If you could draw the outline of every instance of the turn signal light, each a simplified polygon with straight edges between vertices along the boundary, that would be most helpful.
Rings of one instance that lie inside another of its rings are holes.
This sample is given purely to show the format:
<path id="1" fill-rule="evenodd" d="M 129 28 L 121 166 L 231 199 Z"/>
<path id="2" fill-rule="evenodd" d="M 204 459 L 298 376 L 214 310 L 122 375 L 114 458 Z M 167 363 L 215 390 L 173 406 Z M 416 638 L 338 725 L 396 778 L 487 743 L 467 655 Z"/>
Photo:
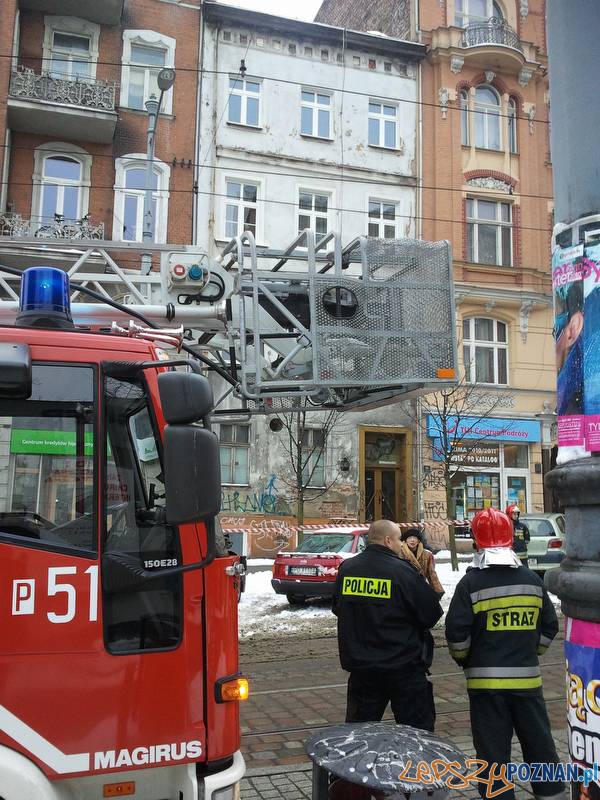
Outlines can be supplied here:
<path id="1" fill-rule="evenodd" d="M 561 548 L 563 544 L 562 540 L 557 538 L 553 538 L 548 541 L 548 548 L 551 549 L 556 549 Z"/>
<path id="2" fill-rule="evenodd" d="M 248 699 L 249 693 L 249 687 L 248 680 L 242 676 L 238 675 L 224 678 L 217 681 L 215 688 L 216 699 L 218 703 L 236 701 L 240 701 Z"/>
<path id="3" fill-rule="evenodd" d="M 135 782 L 123 782 L 119 783 L 107 784 L 103 786 L 103 797 L 108 798 L 130 796 L 135 794 Z"/>
<path id="4" fill-rule="evenodd" d="M 443 379 L 452 379 L 456 377 L 456 371 L 452 368 L 439 368 L 436 373 L 438 378 Z"/>

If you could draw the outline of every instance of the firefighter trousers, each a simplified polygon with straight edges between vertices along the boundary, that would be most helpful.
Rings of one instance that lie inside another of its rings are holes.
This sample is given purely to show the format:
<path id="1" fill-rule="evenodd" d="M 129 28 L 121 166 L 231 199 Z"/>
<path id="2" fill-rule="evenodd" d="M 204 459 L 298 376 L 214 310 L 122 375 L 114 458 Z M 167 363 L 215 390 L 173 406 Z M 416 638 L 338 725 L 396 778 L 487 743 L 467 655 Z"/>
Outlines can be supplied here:
<path id="1" fill-rule="evenodd" d="M 532 692 L 504 691 L 469 691 L 472 734 L 477 757 L 491 764 L 506 764 L 517 759 L 511 759 L 511 741 L 514 731 L 521 745 L 524 763 L 559 763 L 541 688 Z M 549 798 L 563 793 L 565 785 L 561 782 L 537 781 L 531 783 L 531 789 L 537 797 Z M 515 800 L 514 790 L 508 790 L 499 795 L 503 800 Z M 480 783 L 478 787 L 481 796 L 486 797 L 487 786 Z M 494 782 L 493 791 L 500 790 L 502 781 Z M 487 771 L 481 774 L 487 776 Z"/>
<path id="2" fill-rule="evenodd" d="M 434 731 L 435 709 L 432 684 L 427 680 L 424 668 L 413 667 L 410 672 L 356 671 L 351 672 L 348 681 L 346 722 L 376 722 L 381 720 L 389 702 L 397 724 L 404 724 L 430 731 Z"/>

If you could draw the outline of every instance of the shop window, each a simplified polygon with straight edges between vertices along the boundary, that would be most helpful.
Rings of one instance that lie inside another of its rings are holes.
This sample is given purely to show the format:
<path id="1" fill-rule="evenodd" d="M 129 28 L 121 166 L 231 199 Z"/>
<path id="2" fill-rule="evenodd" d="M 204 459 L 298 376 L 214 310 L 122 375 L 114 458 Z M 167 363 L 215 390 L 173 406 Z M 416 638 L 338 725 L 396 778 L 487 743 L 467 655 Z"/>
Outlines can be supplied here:
<path id="1" fill-rule="evenodd" d="M 521 468 L 525 469 L 529 467 L 528 447 L 527 445 L 505 444 L 503 449 L 504 451 L 504 466 L 508 468 Z"/>
<path id="2" fill-rule="evenodd" d="M 463 355 L 466 379 L 470 383 L 481 383 L 505 385 L 508 383 L 508 369 L 507 358 L 508 352 L 506 324 L 497 320 L 485 318 L 471 318 L 463 320 Z"/>
<path id="3" fill-rule="evenodd" d="M 490 265 L 512 266 L 512 208 L 510 203 L 474 198 L 467 198 L 467 260 L 471 262 Z"/>
<path id="4" fill-rule="evenodd" d="M 250 429 L 249 425 L 220 424 L 220 431 L 221 480 L 223 484 L 234 485 L 249 485 L 249 439 Z"/>

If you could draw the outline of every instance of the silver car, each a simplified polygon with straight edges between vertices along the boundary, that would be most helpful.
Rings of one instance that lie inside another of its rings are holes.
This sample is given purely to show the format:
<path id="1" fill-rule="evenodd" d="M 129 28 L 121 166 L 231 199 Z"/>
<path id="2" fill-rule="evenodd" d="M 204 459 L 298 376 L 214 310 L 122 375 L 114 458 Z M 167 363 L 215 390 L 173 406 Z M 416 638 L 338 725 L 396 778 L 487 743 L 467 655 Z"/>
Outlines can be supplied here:
<path id="1" fill-rule="evenodd" d="M 529 568 L 542 576 L 547 570 L 557 568 L 560 564 L 565 555 L 565 519 L 562 514 L 554 513 L 531 513 L 521 516 L 520 521 L 526 524 L 530 533 L 530 541 L 527 548 Z"/>

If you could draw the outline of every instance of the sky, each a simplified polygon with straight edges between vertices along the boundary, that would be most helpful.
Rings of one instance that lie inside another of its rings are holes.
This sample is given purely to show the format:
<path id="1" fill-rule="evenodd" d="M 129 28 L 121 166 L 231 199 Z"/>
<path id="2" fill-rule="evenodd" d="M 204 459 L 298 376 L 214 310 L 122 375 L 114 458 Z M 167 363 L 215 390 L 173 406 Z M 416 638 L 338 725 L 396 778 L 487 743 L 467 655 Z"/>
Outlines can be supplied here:
<path id="1" fill-rule="evenodd" d="M 282 16 L 290 17 L 307 21 L 313 21 L 316 14 L 321 4 L 321 0 L 293 0 L 253 0 L 220 0 L 220 2 L 244 8 Z"/>

